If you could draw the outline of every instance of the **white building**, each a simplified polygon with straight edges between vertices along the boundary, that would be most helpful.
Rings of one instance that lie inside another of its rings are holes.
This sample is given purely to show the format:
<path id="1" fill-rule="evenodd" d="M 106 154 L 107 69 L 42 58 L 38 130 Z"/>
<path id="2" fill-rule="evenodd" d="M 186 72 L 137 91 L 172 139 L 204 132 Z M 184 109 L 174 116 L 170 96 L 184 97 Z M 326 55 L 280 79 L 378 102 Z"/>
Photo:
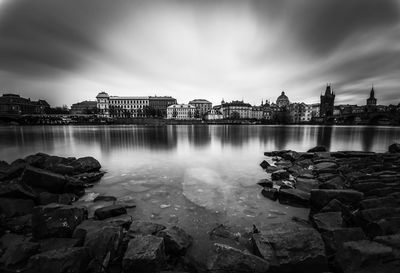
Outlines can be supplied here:
<path id="1" fill-rule="evenodd" d="M 144 109 L 149 105 L 149 96 L 128 96 L 124 97 L 118 96 L 110 96 L 105 92 L 100 92 L 96 97 L 97 101 L 97 105 L 99 113 L 99 116 L 117 118 L 121 118 L 142 117 L 146 116 Z"/>
<path id="2" fill-rule="evenodd" d="M 264 112 L 262 107 L 260 106 L 253 106 L 251 112 L 251 118 L 254 119 L 259 120 L 263 119 L 264 115 Z"/>
<path id="3" fill-rule="evenodd" d="M 204 116 L 204 119 L 207 120 L 219 120 L 223 119 L 223 115 L 219 110 L 211 109 L 211 110 L 207 112 Z"/>
<path id="4" fill-rule="evenodd" d="M 189 104 L 194 106 L 197 108 L 198 114 L 196 115 L 201 118 L 205 114 L 212 109 L 212 103 L 204 99 L 197 99 L 190 101 Z"/>
<path id="5" fill-rule="evenodd" d="M 194 105 L 186 104 L 175 104 L 168 107 L 167 108 L 167 119 L 175 119 L 184 120 L 191 119 L 195 119 L 195 113 L 197 109 Z"/>

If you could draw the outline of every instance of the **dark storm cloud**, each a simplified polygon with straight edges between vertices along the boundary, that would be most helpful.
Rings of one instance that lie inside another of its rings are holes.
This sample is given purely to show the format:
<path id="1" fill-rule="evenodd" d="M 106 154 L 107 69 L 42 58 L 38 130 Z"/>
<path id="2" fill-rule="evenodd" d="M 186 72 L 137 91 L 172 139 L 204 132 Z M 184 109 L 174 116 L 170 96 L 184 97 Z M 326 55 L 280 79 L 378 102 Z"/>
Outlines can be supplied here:
<path id="1" fill-rule="evenodd" d="M 102 28 L 106 28 L 108 24 L 112 24 L 113 16 L 118 12 L 123 11 L 123 6 L 114 6 L 111 2 L 90 0 L 80 1 L 74 1 L 42 0 L 38 1 L 24 0 L 13 0 L 5 3 L 4 9 L 0 21 L 0 70 L 5 70 L 20 74 L 31 75 L 45 74 L 60 70 L 73 70 L 79 68 L 86 56 L 102 51 L 102 45 L 98 44 L 98 37 L 101 33 Z"/>

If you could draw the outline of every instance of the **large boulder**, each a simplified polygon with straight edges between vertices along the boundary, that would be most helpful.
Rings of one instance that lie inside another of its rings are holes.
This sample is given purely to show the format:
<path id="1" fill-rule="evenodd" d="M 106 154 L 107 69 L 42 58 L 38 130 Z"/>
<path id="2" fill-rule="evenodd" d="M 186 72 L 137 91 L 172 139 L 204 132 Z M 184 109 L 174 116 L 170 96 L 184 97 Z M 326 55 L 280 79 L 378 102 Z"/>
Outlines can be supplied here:
<path id="1" fill-rule="evenodd" d="M 5 234 L 0 240 L 0 248 L 3 252 L 0 259 L 0 264 L 4 265 L 7 268 L 16 266 L 20 265 L 24 263 L 34 254 L 38 253 L 39 249 L 39 244 L 36 242 L 32 242 L 29 237 L 22 236 L 13 234 Z"/>
<path id="2" fill-rule="evenodd" d="M 13 161 L 10 165 L 6 166 L 3 164 L 3 169 L 1 174 L 0 172 L 0 181 L 3 181 L 13 179 L 18 177 L 22 174 L 25 169 L 27 165 L 27 163 L 25 160 L 21 159 L 16 159 L 18 160 Z"/>
<path id="3" fill-rule="evenodd" d="M 345 181 L 339 176 L 337 176 L 332 178 L 327 181 L 326 181 L 320 185 L 319 186 L 320 189 L 343 189 L 345 185 Z"/>
<path id="4" fill-rule="evenodd" d="M 167 254 L 176 255 L 183 255 L 191 244 L 193 240 L 192 237 L 179 227 L 175 226 L 173 226 L 162 230 L 157 233 L 157 236 L 164 238 L 165 248 L 165 250 Z"/>
<path id="5" fill-rule="evenodd" d="M 32 218 L 32 228 L 33 234 L 35 238 L 62 237 L 71 237 L 74 230 L 81 222 L 87 219 L 88 213 L 87 209 L 82 207 L 78 207 L 69 205 L 64 205 L 52 203 L 48 205 L 35 207 L 33 211 Z"/>
<path id="6" fill-rule="evenodd" d="M 21 177 L 21 181 L 27 185 L 31 186 L 31 187 L 43 189 L 49 192 L 56 193 L 64 193 L 64 188 L 68 180 L 65 176 L 58 174 L 45 170 L 29 166 L 25 170 Z"/>
<path id="7" fill-rule="evenodd" d="M 10 198 L 27 199 L 35 199 L 36 195 L 32 188 L 24 184 L 18 179 L 14 179 L 6 181 L 0 182 L 0 197 Z"/>
<path id="8" fill-rule="evenodd" d="M 133 221 L 128 231 L 128 236 L 129 236 L 133 238 L 140 235 L 155 235 L 160 231 L 164 230 L 166 227 L 163 225 L 152 222 L 142 221 Z"/>
<path id="9" fill-rule="evenodd" d="M 266 260 L 270 265 L 272 270 L 279 272 L 297 272 L 318 273 L 327 271 L 327 261 L 324 244 L 320 234 L 314 228 L 288 222 L 280 224 L 261 231 L 261 233 L 253 234 L 253 246 L 255 253 Z"/>
<path id="10" fill-rule="evenodd" d="M 313 189 L 318 189 L 319 185 L 318 180 L 298 177 L 296 180 L 296 185 L 295 183 L 296 189 L 298 189 L 304 191 L 309 192 Z"/>
<path id="11" fill-rule="evenodd" d="M 89 256 L 86 248 L 82 247 L 73 247 L 71 248 L 63 248 L 45 252 L 32 256 L 29 260 L 28 268 L 27 272 L 32 273 L 64 273 L 68 272 L 75 273 L 85 272 L 87 266 L 89 262 Z"/>
<path id="12" fill-rule="evenodd" d="M 400 153 L 400 144 L 398 143 L 393 143 L 395 144 L 391 144 L 388 148 L 388 151 L 391 153 Z"/>
<path id="13" fill-rule="evenodd" d="M 74 168 L 74 172 L 77 173 L 94 172 L 100 170 L 101 166 L 100 164 L 95 158 L 91 157 L 84 157 L 77 159 L 69 164 Z"/>
<path id="14" fill-rule="evenodd" d="M 223 244 L 215 243 L 213 248 L 207 259 L 207 271 L 215 273 L 237 272 L 246 273 L 264 273 L 268 271 L 269 267 L 269 263 L 265 260 L 258 257 L 246 251 L 243 251 Z"/>
<path id="15" fill-rule="evenodd" d="M 319 213 L 312 215 L 312 219 L 316 227 L 319 231 L 329 231 L 337 229 L 343 227 L 343 222 L 342 213 L 340 212 L 327 212 L 323 213 Z"/>
<path id="16" fill-rule="evenodd" d="M 155 272 L 159 272 L 165 263 L 164 241 L 163 238 L 158 237 L 151 235 L 144 236 L 138 236 L 130 240 L 122 262 L 123 272 L 135 272 L 140 273 Z"/>
<path id="17" fill-rule="evenodd" d="M 348 205 L 354 205 L 360 202 L 364 197 L 363 193 L 357 191 L 351 190 L 327 190 L 321 189 L 315 190 L 315 189 L 311 191 L 310 203 L 312 207 L 318 210 L 322 209 L 322 208 L 328 204 L 331 200 L 336 199 L 342 203 Z"/>
<path id="18" fill-rule="evenodd" d="M 0 213 L 2 213 L 8 217 L 22 216 L 23 215 L 30 214 L 33 210 L 35 204 L 32 200 L 28 199 L 18 199 L 4 198 L 0 198 Z"/>
<path id="19" fill-rule="evenodd" d="M 280 189 L 278 194 L 279 202 L 283 204 L 286 204 L 294 206 L 303 207 L 307 207 L 309 206 L 310 194 L 304 191 L 297 189 Z"/>
<path id="20" fill-rule="evenodd" d="M 95 270 L 99 270 L 98 266 L 102 265 L 107 268 L 109 261 L 113 261 L 118 255 L 117 254 L 121 246 L 122 241 L 123 237 L 123 231 L 122 227 L 112 223 L 108 222 L 99 221 L 91 220 L 86 220 L 76 227 L 74 232 L 73 237 L 80 240 L 84 242 L 83 244 L 87 249 L 92 261 L 89 267 Z"/>
<path id="21" fill-rule="evenodd" d="M 278 171 L 274 171 L 271 175 L 272 180 L 280 180 L 289 179 L 290 176 L 288 172 L 284 170 L 276 170 Z"/>
<path id="22" fill-rule="evenodd" d="M 261 193 L 263 196 L 272 200 L 275 201 L 278 199 L 278 189 L 274 188 L 263 188 L 263 191 L 262 189 Z"/>
<path id="23" fill-rule="evenodd" d="M 94 213 L 95 218 L 101 220 L 112 217 L 114 217 L 128 213 L 125 207 L 121 205 L 110 205 L 108 206 L 96 209 Z"/>
<path id="24" fill-rule="evenodd" d="M 315 147 L 310 149 L 306 152 L 309 153 L 323 152 L 327 152 L 327 150 L 325 146 L 317 146 Z"/>
<path id="25" fill-rule="evenodd" d="M 352 241 L 366 240 L 367 238 L 362 229 L 358 227 L 353 227 L 355 228 L 339 228 L 326 231 L 321 234 L 323 239 L 325 243 L 326 248 L 329 254 L 334 253 L 336 253 L 337 250 L 342 247 L 343 243 L 347 242 Z"/>
<path id="26" fill-rule="evenodd" d="M 263 169 L 267 169 L 268 166 L 269 168 L 270 164 L 265 160 L 263 160 L 260 164 L 260 165 Z"/>
<path id="27" fill-rule="evenodd" d="M 343 243 L 342 247 L 338 251 L 336 257 L 336 261 L 338 265 L 344 273 L 361 272 L 368 269 L 371 265 L 389 260 L 393 258 L 393 250 L 391 247 L 383 245 L 379 243 L 367 240 L 361 240 L 359 241 L 352 241 Z"/>

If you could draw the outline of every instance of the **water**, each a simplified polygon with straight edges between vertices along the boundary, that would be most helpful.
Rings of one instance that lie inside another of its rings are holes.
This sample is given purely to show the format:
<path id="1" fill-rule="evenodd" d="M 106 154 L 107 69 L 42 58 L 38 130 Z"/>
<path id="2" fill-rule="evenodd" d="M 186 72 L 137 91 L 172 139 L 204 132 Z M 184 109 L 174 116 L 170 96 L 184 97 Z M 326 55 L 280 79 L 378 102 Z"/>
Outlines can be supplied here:
<path id="1" fill-rule="evenodd" d="M 165 224 L 177 224 L 189 232 L 196 240 L 196 248 L 200 249 L 209 244 L 207 232 L 217 224 L 221 223 L 249 230 L 253 225 L 262 226 L 274 222 L 286 221 L 293 216 L 307 218 L 308 210 L 285 206 L 267 199 L 260 195 L 261 188 L 255 182 L 267 176 L 258 165 L 264 159 L 263 151 L 290 149 L 303 152 L 316 145 L 324 145 L 333 151 L 340 150 L 354 150 L 384 152 L 391 143 L 400 141 L 400 127 L 350 127 L 292 126 L 184 125 L 176 126 L 65 126 L 0 127 L 0 159 L 11 161 L 39 152 L 62 156 L 92 156 L 98 159 L 107 173 L 100 182 L 88 191 L 87 199 L 98 194 L 114 195 L 119 198 L 132 198 L 136 201 L 137 207 L 128 211 L 134 218 L 154 221 Z"/>

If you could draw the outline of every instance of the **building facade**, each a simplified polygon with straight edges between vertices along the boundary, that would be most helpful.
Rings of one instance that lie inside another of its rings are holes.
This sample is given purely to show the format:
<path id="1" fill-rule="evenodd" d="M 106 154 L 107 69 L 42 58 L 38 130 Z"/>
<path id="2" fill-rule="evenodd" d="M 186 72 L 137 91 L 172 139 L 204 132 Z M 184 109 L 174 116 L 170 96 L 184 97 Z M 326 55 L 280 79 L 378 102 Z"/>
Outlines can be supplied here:
<path id="1" fill-rule="evenodd" d="M 334 105 L 335 95 L 330 85 L 327 85 L 324 95 L 321 95 L 320 100 L 320 117 L 325 118 L 331 116 L 333 116 L 334 109 Z"/>
<path id="2" fill-rule="evenodd" d="M 190 101 L 189 104 L 194 106 L 196 107 L 198 112 L 196 112 L 196 116 L 197 116 L 200 118 L 204 116 L 204 114 L 205 114 L 212 109 L 212 103 L 204 99 L 197 99 Z"/>
<path id="3" fill-rule="evenodd" d="M 149 96 L 138 97 L 140 96 L 110 96 L 105 92 L 101 92 L 96 96 L 97 102 L 98 114 L 99 116 L 115 118 L 130 118 L 145 117 L 146 113 L 145 111 L 149 104 Z"/>
<path id="4" fill-rule="evenodd" d="M 0 98 L 0 115 L 15 115 L 44 114 L 48 112 L 51 106 L 44 100 L 32 101 L 29 99 L 23 98 L 16 94 L 3 94 Z"/>
<path id="5" fill-rule="evenodd" d="M 181 120 L 196 119 L 195 115 L 196 109 L 197 108 L 193 105 L 187 104 L 176 104 L 169 106 L 167 109 L 167 119 L 176 119 Z"/>
<path id="6" fill-rule="evenodd" d="M 152 96 L 150 97 L 149 98 L 149 103 L 150 111 L 152 111 L 151 115 L 154 116 L 163 117 L 167 117 L 167 108 L 171 105 L 177 104 L 177 100 L 174 98 L 170 96 Z"/>
<path id="7" fill-rule="evenodd" d="M 221 111 L 225 119 L 248 119 L 252 118 L 252 106 L 249 104 L 242 101 L 233 101 L 229 103 L 225 103 L 221 104 Z"/>
<path id="8" fill-rule="evenodd" d="M 70 112 L 70 114 L 74 115 L 89 114 L 96 114 L 97 112 L 97 101 L 84 101 L 78 103 L 72 104 Z"/>
<path id="9" fill-rule="evenodd" d="M 218 110 L 212 109 L 206 113 L 203 117 L 205 120 L 222 120 L 223 118 L 223 114 Z"/>

